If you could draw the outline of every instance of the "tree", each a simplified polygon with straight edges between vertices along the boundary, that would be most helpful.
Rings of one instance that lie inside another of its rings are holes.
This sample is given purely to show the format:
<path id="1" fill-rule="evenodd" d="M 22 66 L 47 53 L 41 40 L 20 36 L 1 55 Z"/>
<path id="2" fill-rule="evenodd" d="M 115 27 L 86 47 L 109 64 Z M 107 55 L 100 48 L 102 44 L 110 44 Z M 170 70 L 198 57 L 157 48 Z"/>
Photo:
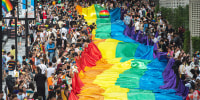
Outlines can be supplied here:
<path id="1" fill-rule="evenodd" d="M 183 48 L 186 53 L 189 53 L 190 51 L 190 31 L 185 31 L 184 36 L 184 41 Z"/>
<path id="2" fill-rule="evenodd" d="M 187 31 L 189 28 L 189 7 L 188 5 L 184 7 L 180 6 L 179 7 L 174 9 L 170 8 L 166 8 L 162 7 L 160 9 L 158 4 L 155 9 L 155 11 L 156 13 L 160 11 L 161 11 L 162 15 L 163 18 L 169 21 L 169 25 L 170 23 L 173 27 L 173 28 L 177 30 L 179 28 L 177 27 L 183 26 L 184 26 L 184 27 Z"/>
<path id="3" fill-rule="evenodd" d="M 200 44 L 199 46 L 200 41 L 200 37 L 192 37 L 192 42 L 193 52 L 198 51 L 200 50 Z"/>
<path id="4" fill-rule="evenodd" d="M 162 17 L 168 21 L 172 26 L 175 30 L 179 30 L 177 29 L 181 26 L 185 26 L 184 27 L 186 30 L 184 34 L 184 44 L 183 48 L 187 54 L 188 52 L 189 54 L 190 48 L 190 39 L 189 24 L 189 7 L 188 5 L 184 7 L 180 6 L 174 9 L 172 8 L 167 8 L 161 7 L 160 9 L 158 4 L 155 9 L 155 11 L 156 13 L 160 11 L 161 11 Z M 196 38 L 192 38 L 192 40 L 194 51 L 196 50 L 200 50 L 200 48 L 197 43 L 200 43 L 200 38 L 198 37 L 194 37 Z"/>
<path id="5" fill-rule="evenodd" d="M 159 10 L 159 5 L 156 5 L 155 9 L 155 13 L 158 13 L 160 9 Z"/>

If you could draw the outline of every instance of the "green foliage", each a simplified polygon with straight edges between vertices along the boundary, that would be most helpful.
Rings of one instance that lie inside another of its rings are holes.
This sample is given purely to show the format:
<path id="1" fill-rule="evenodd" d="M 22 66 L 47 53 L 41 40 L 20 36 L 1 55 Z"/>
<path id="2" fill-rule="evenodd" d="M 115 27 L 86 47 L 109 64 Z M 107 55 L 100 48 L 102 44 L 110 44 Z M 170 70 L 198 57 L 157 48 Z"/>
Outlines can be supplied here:
<path id="1" fill-rule="evenodd" d="M 200 37 L 192 37 L 192 42 L 193 52 L 200 50 L 200 43 L 199 45 L 200 41 Z"/>
<path id="2" fill-rule="evenodd" d="M 183 48 L 186 53 L 189 53 L 190 49 L 190 31 L 186 30 L 188 31 L 185 31 L 184 36 L 184 41 Z"/>
<path id="3" fill-rule="evenodd" d="M 156 8 L 160 6 L 156 6 L 155 11 L 156 12 L 161 11 L 162 15 L 163 18 L 169 21 L 169 25 L 170 23 L 173 27 L 173 28 L 177 30 L 179 28 L 177 27 L 184 26 L 185 29 L 189 29 L 189 6 L 187 5 L 188 6 L 184 7 L 179 6 L 179 7 L 174 9 L 170 8 L 163 8 L 165 7 L 158 8 Z"/>
<path id="4" fill-rule="evenodd" d="M 156 5 L 155 9 L 155 13 L 158 13 L 159 9 L 159 5 Z"/>

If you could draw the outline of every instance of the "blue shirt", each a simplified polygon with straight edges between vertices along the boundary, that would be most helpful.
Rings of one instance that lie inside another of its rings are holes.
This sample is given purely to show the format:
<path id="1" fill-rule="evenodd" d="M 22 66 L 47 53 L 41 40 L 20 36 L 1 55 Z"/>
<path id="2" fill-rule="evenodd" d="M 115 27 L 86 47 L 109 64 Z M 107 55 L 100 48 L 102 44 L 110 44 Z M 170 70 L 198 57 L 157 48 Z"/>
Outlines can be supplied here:
<path id="1" fill-rule="evenodd" d="M 40 61 L 42 60 L 38 59 L 37 58 L 36 65 L 42 64 L 41 63 Z"/>
<path id="2" fill-rule="evenodd" d="M 123 19 L 125 20 L 125 24 L 128 25 L 130 24 L 131 18 L 130 16 L 127 16 Z"/>
<path id="3" fill-rule="evenodd" d="M 144 24 L 143 32 L 145 32 L 145 31 L 148 26 L 148 24 Z"/>
<path id="4" fill-rule="evenodd" d="M 17 98 L 20 100 L 24 100 L 23 99 L 22 95 L 17 94 Z"/>
<path id="5" fill-rule="evenodd" d="M 48 49 L 56 47 L 55 46 L 55 44 L 54 43 L 50 44 L 48 43 L 46 47 L 46 50 L 50 53 L 55 52 L 55 50 L 48 50 Z"/>

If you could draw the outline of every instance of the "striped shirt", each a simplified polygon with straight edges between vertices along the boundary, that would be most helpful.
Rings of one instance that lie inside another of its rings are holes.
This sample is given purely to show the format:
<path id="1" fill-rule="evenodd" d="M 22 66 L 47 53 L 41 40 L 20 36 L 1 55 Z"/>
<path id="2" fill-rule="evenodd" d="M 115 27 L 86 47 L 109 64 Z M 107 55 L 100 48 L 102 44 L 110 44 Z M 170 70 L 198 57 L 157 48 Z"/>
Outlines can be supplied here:
<path id="1" fill-rule="evenodd" d="M 15 68 L 16 61 L 12 60 L 10 60 L 6 63 L 8 64 L 8 69 L 9 71 L 13 71 Z"/>

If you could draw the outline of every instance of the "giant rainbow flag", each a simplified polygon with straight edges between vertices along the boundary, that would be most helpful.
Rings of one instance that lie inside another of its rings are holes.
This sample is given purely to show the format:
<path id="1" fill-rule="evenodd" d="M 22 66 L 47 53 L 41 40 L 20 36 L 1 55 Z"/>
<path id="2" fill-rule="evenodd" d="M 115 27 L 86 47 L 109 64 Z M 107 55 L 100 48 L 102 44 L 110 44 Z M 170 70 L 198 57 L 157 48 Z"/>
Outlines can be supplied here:
<path id="1" fill-rule="evenodd" d="M 2 0 L 2 8 L 7 12 L 11 11 L 13 8 L 12 4 L 11 4 L 10 0 Z"/>
<path id="2" fill-rule="evenodd" d="M 81 6 L 77 6 L 76 8 L 79 14 L 83 15 L 88 24 L 96 23 L 97 29 L 93 30 L 93 42 L 89 44 L 87 48 L 83 51 L 81 57 L 76 60 L 79 71 L 79 74 L 75 74 L 72 84 L 73 92 L 70 96 L 70 100 L 76 100 L 71 98 L 76 96 L 76 99 L 83 100 L 183 100 L 182 96 L 176 95 L 177 90 L 171 89 L 160 89 L 160 86 L 164 85 L 162 73 L 167 65 L 167 61 L 160 61 L 156 58 L 153 57 L 153 46 L 149 46 L 139 43 L 123 34 L 126 27 L 124 23 L 120 18 L 120 7 L 113 10 L 109 10 L 110 16 L 109 18 L 99 18 L 99 12 L 105 9 L 98 5 L 93 5 L 87 8 L 82 8 Z"/>

